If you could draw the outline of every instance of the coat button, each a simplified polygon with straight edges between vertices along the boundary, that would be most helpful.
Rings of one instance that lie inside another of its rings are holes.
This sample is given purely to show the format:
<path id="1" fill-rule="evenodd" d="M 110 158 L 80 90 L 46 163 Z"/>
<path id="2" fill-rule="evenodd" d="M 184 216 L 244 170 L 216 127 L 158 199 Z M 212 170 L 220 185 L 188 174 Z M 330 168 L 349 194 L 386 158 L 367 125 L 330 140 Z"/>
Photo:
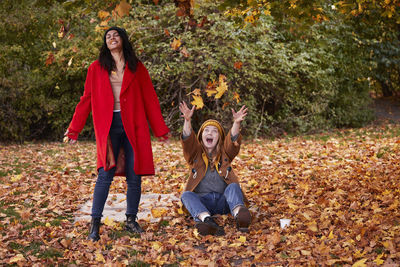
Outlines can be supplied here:
<path id="1" fill-rule="evenodd" d="M 123 101 L 126 102 L 126 98 L 124 98 Z"/>

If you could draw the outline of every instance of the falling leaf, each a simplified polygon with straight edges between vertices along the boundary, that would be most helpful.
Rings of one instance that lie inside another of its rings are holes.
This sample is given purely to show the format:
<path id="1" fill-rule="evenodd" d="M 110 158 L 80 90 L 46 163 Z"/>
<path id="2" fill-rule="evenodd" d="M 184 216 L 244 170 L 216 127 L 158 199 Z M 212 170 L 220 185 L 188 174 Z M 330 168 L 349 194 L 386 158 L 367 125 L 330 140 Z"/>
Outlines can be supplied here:
<path id="1" fill-rule="evenodd" d="M 203 97 L 194 95 L 192 96 L 194 100 L 190 103 L 197 108 L 194 109 L 198 110 L 196 109 L 202 109 L 204 105 L 204 103 L 202 98 Z"/>
<path id="2" fill-rule="evenodd" d="M 167 37 L 170 37 L 170 33 L 168 29 L 164 29 L 164 32 Z"/>
<path id="3" fill-rule="evenodd" d="M 102 10 L 101 9 L 98 13 L 98 18 L 99 16 L 100 20 L 104 20 L 106 18 L 110 16 L 110 13 L 106 11 Z"/>
<path id="4" fill-rule="evenodd" d="M 183 47 L 180 52 L 181 52 L 182 55 L 187 58 L 187 57 L 191 56 L 190 55 L 187 50 L 186 47 Z"/>
<path id="5" fill-rule="evenodd" d="M 65 35 L 65 28 L 63 24 L 60 28 L 59 33 L 58 31 L 58 36 L 59 38 L 63 38 Z"/>
<path id="6" fill-rule="evenodd" d="M 215 99 L 217 99 L 221 98 L 224 93 L 228 90 L 227 83 L 225 81 L 226 77 L 224 75 L 220 75 L 219 78 L 219 84 L 217 88 L 216 89 L 218 93 L 215 95 Z"/>
<path id="7" fill-rule="evenodd" d="M 51 65 L 54 61 L 55 57 L 54 59 L 54 54 L 50 52 L 48 55 L 47 60 L 46 58 L 45 64 L 46 66 Z"/>
<path id="8" fill-rule="evenodd" d="M 234 92 L 233 100 L 236 100 L 236 103 L 239 103 L 240 101 L 240 95 L 236 92 Z"/>
<path id="9" fill-rule="evenodd" d="M 217 90 L 213 89 L 207 89 L 205 90 L 206 92 L 208 97 L 215 95 L 217 92 Z"/>
<path id="10" fill-rule="evenodd" d="M 73 57 L 72 56 L 68 62 L 68 63 L 69 68 L 72 64 Z"/>
<path id="11" fill-rule="evenodd" d="M 131 8 L 132 8 L 130 4 L 125 1 L 127 0 L 123 0 L 116 6 L 115 10 L 114 10 L 117 15 L 121 18 L 124 16 L 129 15 L 129 12 Z"/>
<path id="12" fill-rule="evenodd" d="M 229 106 L 230 102 L 225 102 L 222 107 L 222 111 L 223 110 L 228 106 Z"/>
<path id="13" fill-rule="evenodd" d="M 178 39 L 174 38 L 172 43 L 171 44 L 171 48 L 175 50 L 178 50 L 181 45 L 181 43 L 180 39 Z"/>
<path id="14" fill-rule="evenodd" d="M 196 89 L 186 95 L 191 95 L 200 96 L 201 94 L 201 90 L 197 88 Z"/>
<path id="15" fill-rule="evenodd" d="M 243 64 L 242 62 L 235 62 L 234 64 L 234 68 L 237 69 L 241 69 L 241 68 Z"/>

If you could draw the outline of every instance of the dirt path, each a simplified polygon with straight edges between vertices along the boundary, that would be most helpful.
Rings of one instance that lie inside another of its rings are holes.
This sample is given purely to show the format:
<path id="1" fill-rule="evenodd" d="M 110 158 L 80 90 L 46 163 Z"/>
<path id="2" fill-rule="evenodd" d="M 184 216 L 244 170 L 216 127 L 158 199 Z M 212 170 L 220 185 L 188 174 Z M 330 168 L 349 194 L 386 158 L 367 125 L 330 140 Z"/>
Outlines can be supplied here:
<path id="1" fill-rule="evenodd" d="M 383 98 L 375 99 L 374 102 L 373 106 L 375 110 L 375 113 L 376 119 L 374 123 L 380 124 L 381 123 L 400 123 L 400 98 L 396 98 L 393 97 L 389 98 Z"/>

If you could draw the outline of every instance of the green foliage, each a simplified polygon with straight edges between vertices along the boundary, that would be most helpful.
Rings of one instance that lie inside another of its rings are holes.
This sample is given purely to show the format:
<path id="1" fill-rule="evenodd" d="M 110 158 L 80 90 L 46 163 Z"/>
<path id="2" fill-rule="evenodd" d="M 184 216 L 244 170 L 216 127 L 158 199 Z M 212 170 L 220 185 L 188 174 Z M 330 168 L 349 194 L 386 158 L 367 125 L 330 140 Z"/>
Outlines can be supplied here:
<path id="1" fill-rule="evenodd" d="M 177 17 L 174 3 L 164 2 L 156 6 L 150 1 L 133 1 L 129 16 L 117 20 L 111 19 L 107 24 L 121 26 L 127 29 L 139 57 L 149 70 L 168 126 L 176 133 L 180 131 L 182 123 L 178 108 L 179 101 L 191 102 L 193 89 L 200 89 L 205 105 L 203 109 L 196 111 L 193 121 L 195 129 L 206 119 L 211 117 L 221 120 L 228 129 L 231 123 L 231 108 L 238 109 L 244 104 L 249 107 L 249 114 L 243 125 L 246 135 L 253 136 L 280 134 L 284 132 L 299 133 L 341 126 L 358 126 L 372 119 L 367 109 L 369 86 L 367 80 L 369 51 L 357 42 L 357 36 L 353 35 L 354 27 L 338 19 L 320 23 L 304 29 L 297 29 L 295 22 L 275 20 L 271 17 L 261 14 L 257 24 L 243 27 L 219 11 L 218 6 L 210 1 L 199 2 L 192 18 Z M 0 48 L 0 70 L 3 75 L 0 80 L 0 141 L 9 140 L 60 139 L 70 120 L 83 89 L 87 68 L 97 57 L 103 34 L 97 12 L 101 6 L 90 0 L 61 1 L 57 3 L 42 1 L 6 1 L 1 2 L 0 36 L 2 44 Z M 220 74 L 227 77 L 228 89 L 220 100 L 206 96 L 205 90 L 210 82 L 217 81 Z M 82 137 L 93 137 L 90 117 Z M 182 41 L 180 47 L 175 50 L 170 46 L 174 39 Z M 109 1 L 106 7 L 110 9 L 119 1 Z M 236 92 L 241 97 L 238 104 L 234 98 Z M 21 13 L 22 7 L 26 12 Z"/>

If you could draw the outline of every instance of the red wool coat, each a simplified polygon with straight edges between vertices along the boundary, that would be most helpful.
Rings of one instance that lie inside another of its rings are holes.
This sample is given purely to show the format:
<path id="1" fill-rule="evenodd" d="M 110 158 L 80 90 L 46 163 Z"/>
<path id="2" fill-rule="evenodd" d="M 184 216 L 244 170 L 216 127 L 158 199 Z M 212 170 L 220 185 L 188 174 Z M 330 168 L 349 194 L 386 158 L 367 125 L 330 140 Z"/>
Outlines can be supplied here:
<path id="1" fill-rule="evenodd" d="M 148 122 L 150 125 L 154 135 L 158 137 L 167 134 L 169 130 L 166 125 L 162 116 L 158 99 L 147 70 L 143 64 L 139 62 L 135 73 L 132 73 L 126 64 L 120 96 L 120 102 L 121 116 L 125 131 L 134 151 L 134 170 L 137 175 L 154 175 L 154 166 Z M 103 166 L 106 171 L 116 166 L 109 135 L 113 115 L 114 97 L 108 73 L 100 64 L 98 59 L 89 66 L 85 84 L 84 93 L 76 107 L 72 120 L 68 128 L 68 137 L 75 140 L 77 139 L 86 122 L 89 113 L 92 112 L 97 148 L 97 169 Z M 124 166 L 124 152 L 122 148 L 119 153 L 116 175 L 125 175 Z"/>

